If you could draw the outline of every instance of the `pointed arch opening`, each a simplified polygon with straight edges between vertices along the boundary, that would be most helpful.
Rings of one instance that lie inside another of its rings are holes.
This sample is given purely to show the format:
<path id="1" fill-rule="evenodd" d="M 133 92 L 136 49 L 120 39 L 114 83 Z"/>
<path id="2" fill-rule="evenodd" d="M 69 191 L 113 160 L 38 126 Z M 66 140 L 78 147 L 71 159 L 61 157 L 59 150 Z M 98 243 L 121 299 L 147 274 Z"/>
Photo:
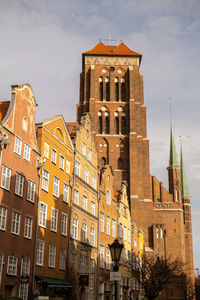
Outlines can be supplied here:
<path id="1" fill-rule="evenodd" d="M 119 99 L 119 80 L 116 76 L 115 81 L 115 101 L 117 101 L 118 103 Z"/>
<path id="2" fill-rule="evenodd" d="M 101 134 L 102 134 L 102 128 L 103 122 L 101 114 L 98 118 L 98 133 Z"/>
<path id="3" fill-rule="evenodd" d="M 106 101 L 110 101 L 110 82 L 108 77 L 106 77 Z"/>
<path id="4" fill-rule="evenodd" d="M 118 169 L 121 170 L 123 169 L 123 161 L 121 157 L 119 157 L 118 160 Z"/>
<path id="5" fill-rule="evenodd" d="M 126 120 L 125 116 L 122 116 L 121 121 L 121 130 L 122 134 L 126 134 Z"/>
<path id="6" fill-rule="evenodd" d="M 115 116 L 114 122 L 114 126 L 115 134 L 119 134 L 119 116 Z"/>
<path id="7" fill-rule="evenodd" d="M 99 79 L 99 101 L 103 101 L 103 79 L 101 76 Z"/>
<path id="8" fill-rule="evenodd" d="M 121 100 L 124 101 L 125 101 L 125 80 L 123 77 L 121 80 Z"/>

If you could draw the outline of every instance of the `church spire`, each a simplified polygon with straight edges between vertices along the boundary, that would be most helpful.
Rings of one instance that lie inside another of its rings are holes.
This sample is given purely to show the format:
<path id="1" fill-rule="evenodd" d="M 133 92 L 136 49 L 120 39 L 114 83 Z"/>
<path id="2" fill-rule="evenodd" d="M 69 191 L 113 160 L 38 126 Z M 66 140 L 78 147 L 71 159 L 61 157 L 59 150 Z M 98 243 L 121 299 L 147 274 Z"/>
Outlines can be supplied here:
<path id="1" fill-rule="evenodd" d="M 183 157 L 182 144 L 181 145 L 181 173 L 182 189 L 182 194 L 183 198 L 188 197 L 189 197 L 189 193 L 187 181 L 185 169 Z"/>
<path id="2" fill-rule="evenodd" d="M 176 148 L 175 144 L 173 131 L 172 122 L 171 123 L 170 139 L 170 153 L 169 166 L 179 166 L 177 155 Z"/>

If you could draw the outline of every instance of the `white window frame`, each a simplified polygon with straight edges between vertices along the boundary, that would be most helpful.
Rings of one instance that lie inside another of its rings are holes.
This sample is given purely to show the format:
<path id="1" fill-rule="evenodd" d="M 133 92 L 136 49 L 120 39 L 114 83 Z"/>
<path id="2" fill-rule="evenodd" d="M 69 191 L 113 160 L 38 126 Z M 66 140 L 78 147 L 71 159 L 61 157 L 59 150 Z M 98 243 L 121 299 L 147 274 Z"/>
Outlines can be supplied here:
<path id="1" fill-rule="evenodd" d="M 6 230 L 7 214 L 7 208 L 1 205 L 0 206 L 0 230 L 6 231 L 4 230 Z"/>
<path id="2" fill-rule="evenodd" d="M 77 206 L 79 203 L 79 191 L 75 189 L 74 192 L 74 202 Z"/>
<path id="3" fill-rule="evenodd" d="M 58 209 L 56 209 L 53 207 L 52 206 L 51 215 L 51 227 L 50 225 L 51 231 L 57 232 L 58 215 Z"/>
<path id="4" fill-rule="evenodd" d="M 124 227 L 124 232 L 123 237 L 124 235 L 124 241 L 128 240 L 127 239 L 126 234 L 127 232 L 126 228 L 127 229 L 125 225 Z"/>
<path id="5" fill-rule="evenodd" d="M 31 239 L 32 237 L 32 231 L 33 219 L 27 216 L 25 217 L 24 230 L 24 237 L 28 239 Z"/>
<path id="6" fill-rule="evenodd" d="M 104 246 L 102 245 L 100 245 L 100 268 L 104 268 Z"/>
<path id="7" fill-rule="evenodd" d="M 66 213 L 62 212 L 61 228 L 61 234 L 65 236 L 67 236 L 68 221 L 68 215 Z"/>
<path id="8" fill-rule="evenodd" d="M 54 176 L 53 191 L 53 195 L 58 198 L 59 196 L 59 189 L 60 179 L 58 177 Z"/>
<path id="9" fill-rule="evenodd" d="M 104 232 L 104 213 L 100 212 L 100 231 L 103 232 Z"/>
<path id="10" fill-rule="evenodd" d="M 22 140 L 16 136 L 15 137 L 14 152 L 20 156 L 21 156 L 22 146 Z"/>
<path id="11" fill-rule="evenodd" d="M 56 164 L 57 158 L 57 151 L 53 148 L 52 147 L 51 156 L 51 160 L 53 164 Z"/>
<path id="12" fill-rule="evenodd" d="M 110 218 L 111 217 L 107 216 L 106 225 L 106 234 L 110 235 Z"/>
<path id="13" fill-rule="evenodd" d="M 78 220 L 75 218 L 73 218 L 72 231 L 72 236 L 74 239 L 78 239 Z"/>
<path id="14" fill-rule="evenodd" d="M 20 234 L 20 228 L 21 218 L 21 214 L 15 211 L 14 211 L 12 215 L 11 231 L 11 233 L 18 235 Z"/>
<path id="15" fill-rule="evenodd" d="M 70 161 L 66 160 L 66 173 L 69 174 L 70 174 L 71 164 L 70 166 Z"/>
<path id="16" fill-rule="evenodd" d="M 119 236 L 122 240 L 123 236 L 123 227 L 121 223 L 119 225 Z"/>
<path id="17" fill-rule="evenodd" d="M 95 202 L 93 201 L 91 201 L 91 214 L 95 216 Z"/>
<path id="18" fill-rule="evenodd" d="M 27 196 L 27 200 L 31 202 L 34 202 L 35 196 L 35 191 L 36 183 L 29 179 L 28 182 L 28 187 Z"/>
<path id="19" fill-rule="evenodd" d="M 68 203 L 69 201 L 69 184 L 68 186 L 65 182 L 64 184 L 63 189 L 63 202 Z"/>
<path id="20" fill-rule="evenodd" d="M 64 248 L 60 248 L 60 253 L 59 268 L 61 270 L 65 270 L 66 266 L 66 249 Z"/>
<path id="21" fill-rule="evenodd" d="M 2 170 L 1 185 L 1 187 L 7 190 L 10 190 L 11 173 L 11 169 L 8 167 L 4 165 L 3 164 Z"/>
<path id="22" fill-rule="evenodd" d="M 49 259 L 48 266 L 51 268 L 55 268 L 56 256 L 56 246 L 51 244 L 49 246 Z"/>
<path id="23" fill-rule="evenodd" d="M 87 196 L 84 195 L 83 198 L 83 209 L 87 211 L 87 204 L 88 200 Z"/>
<path id="24" fill-rule="evenodd" d="M 88 185 L 89 181 L 89 171 L 85 166 L 84 171 L 84 180 Z"/>
<path id="25" fill-rule="evenodd" d="M 96 191 L 96 176 L 94 175 L 92 175 L 92 186 Z"/>
<path id="26" fill-rule="evenodd" d="M 112 237 L 116 237 L 116 220 L 112 219 Z"/>
<path id="27" fill-rule="evenodd" d="M 24 152 L 23 157 L 26 161 L 30 161 L 31 149 L 31 147 L 25 143 L 24 146 Z"/>
<path id="28" fill-rule="evenodd" d="M 17 269 L 18 257 L 13 255 L 9 255 L 8 258 L 7 269 L 7 273 L 8 275 L 17 276 Z"/>
<path id="29" fill-rule="evenodd" d="M 92 159 L 92 151 L 89 147 L 88 149 L 88 159 L 91 163 Z"/>
<path id="30" fill-rule="evenodd" d="M 25 258 L 23 257 L 21 261 L 21 273 L 20 271 L 21 276 L 29 276 L 30 272 L 30 260 L 29 258 Z"/>
<path id="31" fill-rule="evenodd" d="M 81 233 L 81 241 L 85 243 L 87 242 L 87 224 L 85 223 L 82 224 Z"/>
<path id="32" fill-rule="evenodd" d="M 46 228 L 46 227 L 47 211 L 48 207 L 46 203 L 40 202 L 40 213 L 39 224 L 41 227 Z"/>
<path id="33" fill-rule="evenodd" d="M 21 197 L 23 196 L 23 190 L 24 180 L 24 176 L 22 174 L 18 173 L 16 173 L 16 177 L 15 188 L 15 194 Z"/>
<path id="34" fill-rule="evenodd" d="M 79 162 L 77 161 L 75 161 L 75 174 L 80 177 L 80 172 L 81 166 Z"/>
<path id="35" fill-rule="evenodd" d="M 106 201 L 108 205 L 111 205 L 111 192 L 108 188 L 107 190 L 106 197 Z"/>
<path id="36" fill-rule="evenodd" d="M 82 156 L 83 154 L 86 158 L 86 145 L 83 141 L 82 146 Z"/>
<path id="37" fill-rule="evenodd" d="M 49 178 L 49 172 L 44 169 L 42 169 L 42 189 L 48 192 Z"/>
<path id="38" fill-rule="evenodd" d="M 63 170 L 64 170 L 64 167 L 65 159 L 63 155 L 60 155 L 60 162 L 59 166 L 60 164 L 60 169 Z"/>
<path id="39" fill-rule="evenodd" d="M 45 243 L 43 241 L 39 240 L 37 242 L 37 252 L 36 261 L 36 265 L 43 266 L 44 256 L 44 251 Z"/>
<path id="40" fill-rule="evenodd" d="M 28 300 L 28 294 L 29 284 L 27 283 L 20 283 L 19 292 L 19 298 L 23 300 Z"/>
<path id="41" fill-rule="evenodd" d="M 90 242 L 91 246 L 93 246 L 94 248 L 95 244 L 95 228 L 91 227 L 90 234 Z"/>

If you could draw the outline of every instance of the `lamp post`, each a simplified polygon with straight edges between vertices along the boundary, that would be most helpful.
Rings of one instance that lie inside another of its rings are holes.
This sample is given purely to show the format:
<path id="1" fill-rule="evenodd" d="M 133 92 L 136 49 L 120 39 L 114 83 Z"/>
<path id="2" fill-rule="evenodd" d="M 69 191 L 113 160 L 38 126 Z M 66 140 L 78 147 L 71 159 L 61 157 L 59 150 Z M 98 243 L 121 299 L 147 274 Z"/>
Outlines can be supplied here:
<path id="1" fill-rule="evenodd" d="M 116 240 L 115 238 L 115 241 L 111 244 L 112 245 L 108 244 L 111 254 L 111 256 L 113 264 L 113 270 L 114 272 L 118 272 L 119 268 L 119 263 L 121 255 L 122 250 L 124 246 L 124 245 L 119 243 L 117 238 Z M 117 300 L 117 280 L 115 280 L 115 300 Z"/>

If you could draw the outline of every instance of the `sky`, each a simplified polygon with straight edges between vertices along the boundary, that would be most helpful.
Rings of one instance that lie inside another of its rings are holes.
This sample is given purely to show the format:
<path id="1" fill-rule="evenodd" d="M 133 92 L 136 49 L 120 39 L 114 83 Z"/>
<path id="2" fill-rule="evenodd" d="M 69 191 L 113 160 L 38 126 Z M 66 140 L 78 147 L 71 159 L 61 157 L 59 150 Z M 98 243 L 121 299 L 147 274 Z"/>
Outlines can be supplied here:
<path id="1" fill-rule="evenodd" d="M 180 153 L 180 135 L 182 141 L 185 165 L 192 205 L 193 242 L 194 246 L 194 264 L 196 268 L 200 268 L 200 201 L 199 197 L 200 177 L 200 124 L 199 120 L 200 112 L 200 0 L 89 0 L 0 0 L 0 100 L 10 100 L 11 92 L 11 85 L 27 83 L 31 85 L 38 105 L 36 115 L 37 122 L 62 114 L 67 122 L 76 121 L 76 105 L 79 101 L 79 81 L 81 69 L 81 53 L 91 49 L 101 40 L 103 41 L 111 37 L 114 44 L 119 44 L 121 40 L 131 49 L 143 55 L 140 71 L 144 78 L 144 99 L 147 110 L 148 137 L 150 141 L 150 164 L 151 174 L 164 181 L 164 185 L 168 188 L 167 169 L 169 160 L 170 102 L 172 107 L 172 116 L 177 152 Z"/>

